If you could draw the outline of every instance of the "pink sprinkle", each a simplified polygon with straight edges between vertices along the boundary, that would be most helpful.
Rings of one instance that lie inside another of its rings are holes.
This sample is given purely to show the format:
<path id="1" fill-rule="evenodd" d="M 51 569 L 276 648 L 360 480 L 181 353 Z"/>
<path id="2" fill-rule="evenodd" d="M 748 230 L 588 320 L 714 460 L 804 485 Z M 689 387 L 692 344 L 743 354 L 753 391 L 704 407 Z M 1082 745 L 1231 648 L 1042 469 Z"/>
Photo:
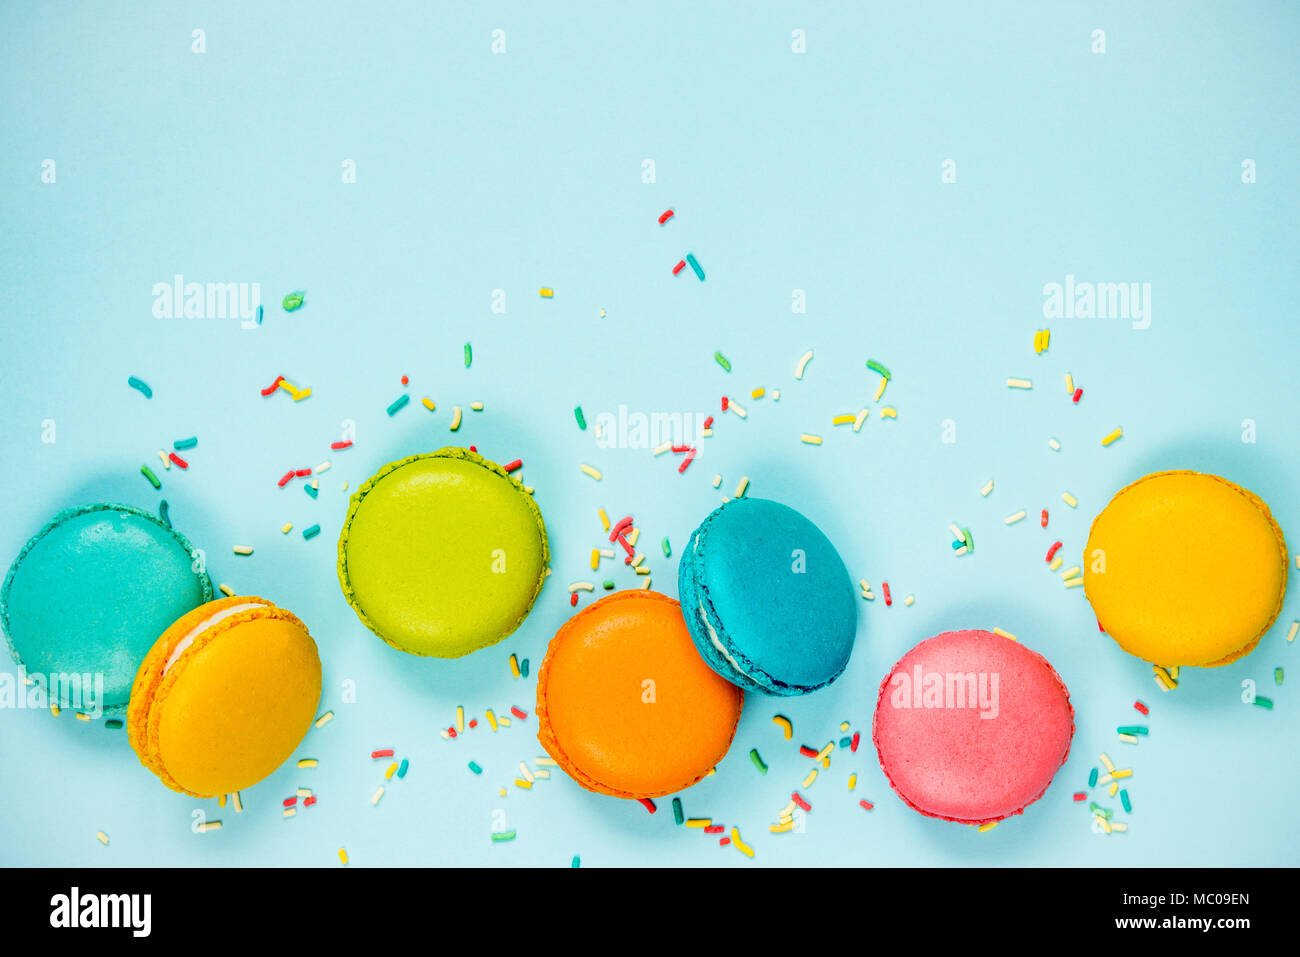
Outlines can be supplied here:
<path id="1" fill-rule="evenodd" d="M 875 808 L 873 804 L 865 800 L 860 800 L 860 806 L 869 811 Z"/>
<path id="2" fill-rule="evenodd" d="M 614 542 L 623 536 L 625 529 L 633 525 L 633 518 L 630 516 L 625 516 L 616 523 L 610 533 L 609 538 L 609 542 Z"/>
<path id="3" fill-rule="evenodd" d="M 354 443 L 350 440 L 344 441 L 336 441 L 331 443 L 330 448 L 333 450 L 341 450 L 349 447 Z"/>
<path id="4" fill-rule="evenodd" d="M 374 759 L 386 757 L 394 757 L 394 749 L 379 749 L 371 752 L 371 758 Z"/>
<path id="5" fill-rule="evenodd" d="M 684 473 L 693 460 L 696 454 L 696 448 L 690 448 L 678 469 L 679 474 Z"/>

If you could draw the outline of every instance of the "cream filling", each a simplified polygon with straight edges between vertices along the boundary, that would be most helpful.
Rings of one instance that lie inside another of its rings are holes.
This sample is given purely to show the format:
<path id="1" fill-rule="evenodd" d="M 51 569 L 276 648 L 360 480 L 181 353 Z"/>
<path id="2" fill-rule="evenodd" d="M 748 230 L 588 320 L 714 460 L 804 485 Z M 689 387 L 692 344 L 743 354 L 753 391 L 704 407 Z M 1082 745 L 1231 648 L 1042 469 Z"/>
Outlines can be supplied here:
<path id="1" fill-rule="evenodd" d="M 191 629 L 177 645 L 169 657 L 162 671 L 163 676 L 173 666 L 186 649 L 190 647 L 201 634 L 221 621 L 239 612 L 256 608 L 267 607 L 264 603 L 251 602 L 225 607 Z"/>
<path id="2" fill-rule="evenodd" d="M 712 645 L 730 664 L 738 673 L 752 681 L 752 677 L 732 655 L 720 640 L 708 617 L 702 596 L 699 601 L 699 613 L 707 631 Z M 699 543 L 698 535 L 692 545 L 692 554 L 698 553 Z"/>

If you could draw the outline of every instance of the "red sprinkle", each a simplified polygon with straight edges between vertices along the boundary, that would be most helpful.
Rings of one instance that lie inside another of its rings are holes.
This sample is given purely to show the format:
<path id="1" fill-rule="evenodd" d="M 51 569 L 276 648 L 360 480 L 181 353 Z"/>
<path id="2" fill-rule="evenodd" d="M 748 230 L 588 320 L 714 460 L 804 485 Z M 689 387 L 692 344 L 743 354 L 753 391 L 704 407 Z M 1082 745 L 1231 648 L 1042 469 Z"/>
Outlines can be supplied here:
<path id="1" fill-rule="evenodd" d="M 709 834 L 722 833 L 725 831 L 725 826 L 720 824 L 716 825 L 711 825 L 704 828 L 704 832 Z"/>
<path id="2" fill-rule="evenodd" d="M 856 753 L 859 745 L 860 737 L 860 732 L 855 732 L 852 739 L 850 748 L 851 752 Z"/>
<path id="3" fill-rule="evenodd" d="M 516 706 L 512 706 L 510 710 L 515 717 L 522 720 L 527 718 L 527 713 L 520 709 Z"/>
<path id="4" fill-rule="evenodd" d="M 662 225 L 669 219 L 673 217 L 674 213 L 673 209 L 669 209 L 662 213 L 658 219 L 658 223 Z"/>
<path id="5" fill-rule="evenodd" d="M 394 756 L 394 749 L 379 749 L 371 752 L 371 758 L 374 759 L 385 757 L 390 757 Z"/>
<path id="6" fill-rule="evenodd" d="M 730 844 L 730 837 L 723 837 L 719 839 L 719 846 L 725 846 Z"/>
<path id="7" fill-rule="evenodd" d="M 309 807 L 315 804 L 318 800 L 315 796 L 311 796 L 304 799 L 303 803 L 304 807 Z"/>
<path id="8" fill-rule="evenodd" d="M 1149 715 L 1149 708 L 1141 701 L 1139 700 L 1134 702 L 1134 708 L 1144 715 Z"/>
<path id="9" fill-rule="evenodd" d="M 702 427 L 706 430 L 711 428 L 714 420 L 712 416 L 708 416 L 704 422 Z"/>
<path id="10" fill-rule="evenodd" d="M 1040 520 L 1040 524 L 1042 528 L 1046 528 L 1048 524 L 1048 509 L 1042 509 L 1041 514 Z"/>
<path id="11" fill-rule="evenodd" d="M 679 274 L 686 264 L 685 260 L 681 260 L 672 268 L 672 274 L 675 275 Z"/>
<path id="12" fill-rule="evenodd" d="M 471 728 L 476 728 L 478 723 L 476 719 L 471 719 L 468 725 Z"/>
<path id="13" fill-rule="evenodd" d="M 294 476 L 294 471 L 290 470 L 277 483 L 279 487 L 283 488 Z"/>
<path id="14" fill-rule="evenodd" d="M 688 451 L 682 463 L 678 469 L 679 474 L 684 473 L 695 457 L 696 453 L 696 449 L 692 447 Z"/>
<path id="15" fill-rule="evenodd" d="M 284 800 L 281 805 L 286 808 L 295 806 L 297 802 L 296 796 Z"/>
<path id="16" fill-rule="evenodd" d="M 1083 392 L 1082 387 L 1076 389 L 1073 395 L 1072 401 L 1076 404 L 1079 402 L 1082 396 Z"/>
<path id="17" fill-rule="evenodd" d="M 1050 563 L 1057 551 L 1061 548 L 1063 543 L 1060 541 L 1056 541 L 1049 549 L 1046 555 L 1045 562 Z"/>
<path id="18" fill-rule="evenodd" d="M 800 753 L 801 754 L 807 757 L 817 757 L 819 752 L 805 745 L 801 745 L 799 749 Z"/>
<path id="19" fill-rule="evenodd" d="M 354 443 L 350 440 L 344 441 L 336 441 L 331 443 L 330 448 L 333 450 L 341 450 L 349 447 Z"/>
<path id="20" fill-rule="evenodd" d="M 652 814 L 656 812 L 657 808 L 653 800 L 646 798 L 641 798 L 637 800 L 645 807 L 648 812 Z"/>
<path id="21" fill-rule="evenodd" d="M 875 808 L 873 804 L 865 800 L 860 800 L 860 806 L 869 811 Z"/>
<path id="22" fill-rule="evenodd" d="M 630 565 L 630 561 L 635 555 L 635 550 L 626 539 L 625 537 L 620 536 L 618 540 L 620 544 L 624 547 L 628 557 L 627 561 L 624 562 Z"/>
<path id="23" fill-rule="evenodd" d="M 689 450 L 689 446 L 685 445 L 674 445 L 671 447 L 671 451 L 676 454 L 680 454 L 685 452 Z"/>
<path id="24" fill-rule="evenodd" d="M 811 811 L 811 805 L 807 802 L 796 792 L 792 792 L 792 798 L 799 807 L 806 812 Z"/>
<path id="25" fill-rule="evenodd" d="M 578 601 L 578 597 L 576 592 L 572 592 L 570 596 L 570 602 L 571 606 L 576 607 Z"/>
<path id="26" fill-rule="evenodd" d="M 183 459 L 174 453 L 169 453 L 169 459 L 176 465 L 182 469 L 188 469 L 188 463 Z"/>
<path id="27" fill-rule="evenodd" d="M 1073 800 L 1076 802 L 1080 802 L 1086 800 L 1087 796 L 1086 792 L 1075 792 L 1073 795 Z"/>
<path id="28" fill-rule="evenodd" d="M 510 473 L 522 467 L 522 460 L 517 459 L 503 466 L 503 468 L 506 473 Z"/>
<path id="29" fill-rule="evenodd" d="M 616 523 L 610 533 L 608 541 L 613 542 L 621 538 L 625 529 L 633 525 L 633 518 L 630 516 L 625 516 Z"/>
<path id="30" fill-rule="evenodd" d="M 725 412 L 728 408 L 729 400 L 725 395 L 721 397 L 721 411 Z"/>
<path id="31" fill-rule="evenodd" d="M 261 395 L 264 397 L 268 396 L 275 392 L 279 387 L 280 383 L 284 380 L 284 376 L 277 376 L 274 382 L 266 388 L 261 390 Z"/>
<path id="32" fill-rule="evenodd" d="M 405 386 L 409 385 L 409 379 L 407 375 L 401 375 L 401 385 Z"/>
<path id="33" fill-rule="evenodd" d="M 1099 618 L 1097 622 L 1099 630 L 1101 633 L 1105 633 L 1105 630 L 1101 623 Z"/>
<path id="34" fill-rule="evenodd" d="M 457 733 L 454 726 L 449 726 L 447 730 L 449 735 L 449 737 L 453 738 L 457 737 Z"/>
<path id="35" fill-rule="evenodd" d="M 295 471 L 294 474 L 297 477 L 304 477 L 309 476 L 313 473 L 311 468 L 303 468 Z"/>
<path id="36" fill-rule="evenodd" d="M 890 590 L 887 582 L 882 582 L 882 589 L 887 607 L 892 605 L 892 600 Z"/>

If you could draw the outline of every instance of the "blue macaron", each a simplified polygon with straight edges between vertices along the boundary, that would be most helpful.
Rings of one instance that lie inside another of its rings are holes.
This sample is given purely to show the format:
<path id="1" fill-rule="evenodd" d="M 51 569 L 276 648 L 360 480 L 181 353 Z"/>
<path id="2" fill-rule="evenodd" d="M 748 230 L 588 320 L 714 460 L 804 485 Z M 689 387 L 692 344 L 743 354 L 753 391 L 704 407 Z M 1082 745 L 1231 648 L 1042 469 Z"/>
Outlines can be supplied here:
<path id="1" fill-rule="evenodd" d="M 679 562 L 679 595 L 687 626 L 700 653 L 713 670 L 745 690 L 783 696 L 803 695 L 829 685 L 846 669 L 857 631 L 857 609 L 853 586 L 846 567 L 831 542 L 814 523 L 792 508 L 770 500 L 742 498 L 729 501 L 711 513 L 693 534 Z"/>
<path id="2" fill-rule="evenodd" d="M 120 716 L 125 710 L 137 669 L 159 636 L 179 617 L 212 598 L 212 585 L 199 556 L 186 538 L 144 510 L 122 505 L 93 504 L 62 511 L 27 542 L 11 566 L 0 591 L 0 622 L 12 656 L 30 678 L 46 685 L 51 703 L 92 713 Z"/>

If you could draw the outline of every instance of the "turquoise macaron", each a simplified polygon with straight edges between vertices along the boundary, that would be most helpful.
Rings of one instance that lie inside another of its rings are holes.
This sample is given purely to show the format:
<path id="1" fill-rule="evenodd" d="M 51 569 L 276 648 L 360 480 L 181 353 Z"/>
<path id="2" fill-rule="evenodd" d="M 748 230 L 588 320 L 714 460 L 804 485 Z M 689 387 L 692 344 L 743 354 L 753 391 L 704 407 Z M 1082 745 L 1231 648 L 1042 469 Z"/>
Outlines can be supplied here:
<path id="1" fill-rule="evenodd" d="M 124 714 L 137 670 L 157 639 L 176 619 L 213 598 L 212 584 L 199 554 L 184 536 L 143 509 L 114 504 L 91 504 L 62 511 L 28 541 L 10 567 L 0 592 L 0 625 L 13 658 L 30 678 L 46 685 L 52 703 L 68 708 L 111 716 Z"/>
<path id="2" fill-rule="evenodd" d="M 687 627 L 700 654 L 714 671 L 745 690 L 787 697 L 806 694 L 829 685 L 846 669 L 857 632 L 857 609 L 853 585 L 845 565 L 831 542 L 813 522 L 789 506 L 766 500 L 739 497 L 714 510 L 694 532 L 679 562 L 679 595 Z"/>

